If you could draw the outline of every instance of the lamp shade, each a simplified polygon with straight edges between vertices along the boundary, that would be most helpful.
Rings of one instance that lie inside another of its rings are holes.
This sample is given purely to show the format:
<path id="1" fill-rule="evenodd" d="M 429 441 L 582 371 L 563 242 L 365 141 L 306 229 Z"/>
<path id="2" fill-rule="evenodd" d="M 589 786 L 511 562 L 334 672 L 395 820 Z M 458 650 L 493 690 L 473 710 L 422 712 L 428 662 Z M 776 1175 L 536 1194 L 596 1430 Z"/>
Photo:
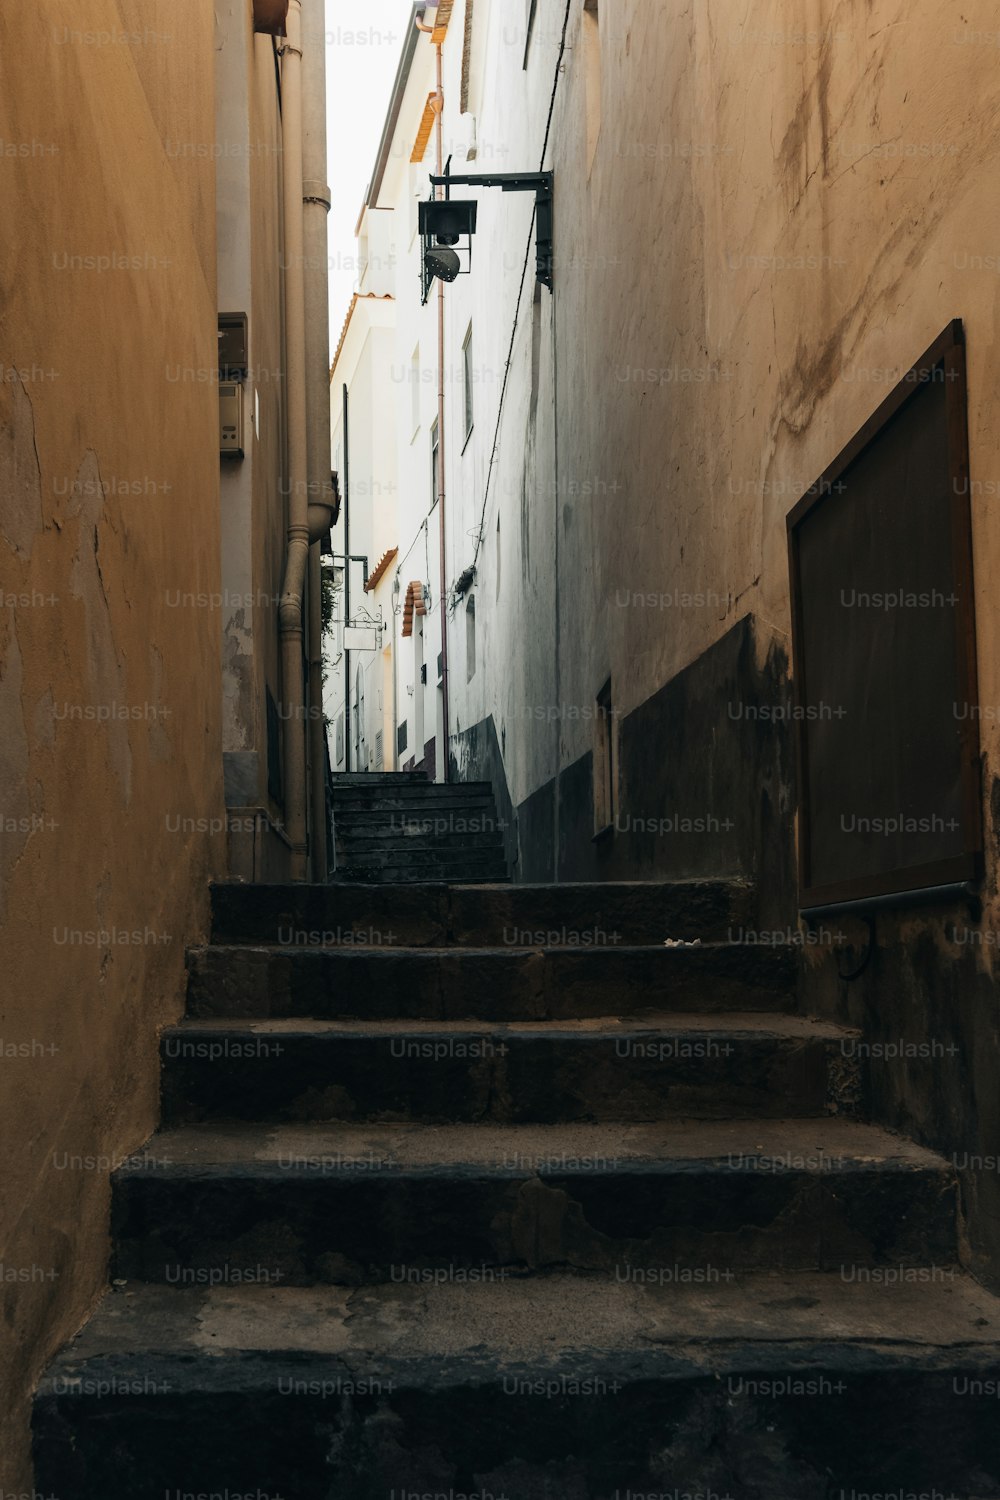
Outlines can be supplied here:
<path id="1" fill-rule="evenodd" d="M 463 238 L 475 234 L 478 203 L 474 200 L 437 200 L 421 202 L 419 209 L 419 229 L 422 236 L 439 245 L 454 246 Z"/>

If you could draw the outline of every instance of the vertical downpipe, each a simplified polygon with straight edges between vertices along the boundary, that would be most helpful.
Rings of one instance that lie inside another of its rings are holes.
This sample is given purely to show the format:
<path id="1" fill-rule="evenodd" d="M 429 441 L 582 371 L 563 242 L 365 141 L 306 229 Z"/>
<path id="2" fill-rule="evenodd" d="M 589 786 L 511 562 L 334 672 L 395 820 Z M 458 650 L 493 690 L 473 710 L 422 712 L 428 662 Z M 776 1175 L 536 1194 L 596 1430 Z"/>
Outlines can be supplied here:
<path id="1" fill-rule="evenodd" d="M 282 47 L 284 276 L 286 316 L 285 366 L 288 419 L 288 498 L 286 566 L 279 612 L 284 709 L 285 791 L 285 817 L 291 852 L 291 879 L 299 882 L 307 879 L 306 786 L 306 735 L 303 648 L 303 606 L 309 544 L 305 356 L 302 135 L 302 53 L 300 0 L 289 0 L 286 39 Z"/>
<path id="2" fill-rule="evenodd" d="M 344 613 L 345 627 L 350 621 L 350 463 L 349 422 L 349 393 L 346 381 L 343 386 L 343 488 L 342 503 L 344 522 L 345 571 L 344 576 Z M 351 768 L 351 705 L 350 652 L 344 648 L 345 693 L 345 769 L 349 772 Z"/>
<path id="3" fill-rule="evenodd" d="M 444 282 L 438 280 L 438 488 L 440 559 L 439 605 L 441 626 L 442 716 L 443 720 L 441 756 L 442 778 L 445 783 L 450 781 L 449 731 L 449 675 L 447 621 L 448 586 L 446 552 L 446 485 L 445 478 L 446 456 L 445 431 L 445 312 Z M 436 138 L 437 176 L 443 174 L 443 115 L 444 105 L 442 45 L 439 41 L 436 45 L 437 79 Z M 436 191 L 436 197 L 443 197 L 445 190 L 440 186 Z"/>
<path id="4" fill-rule="evenodd" d="M 305 0 L 302 28 L 303 69 L 303 214 L 307 453 L 310 540 L 308 571 L 308 619 L 310 818 L 312 880 L 327 881 L 329 829 L 326 780 L 326 731 L 323 703 L 322 569 L 320 541 L 315 540 L 318 530 L 325 529 L 324 507 L 332 513 L 330 389 L 328 216 L 332 199 L 327 181 L 326 32 L 324 0 Z"/>

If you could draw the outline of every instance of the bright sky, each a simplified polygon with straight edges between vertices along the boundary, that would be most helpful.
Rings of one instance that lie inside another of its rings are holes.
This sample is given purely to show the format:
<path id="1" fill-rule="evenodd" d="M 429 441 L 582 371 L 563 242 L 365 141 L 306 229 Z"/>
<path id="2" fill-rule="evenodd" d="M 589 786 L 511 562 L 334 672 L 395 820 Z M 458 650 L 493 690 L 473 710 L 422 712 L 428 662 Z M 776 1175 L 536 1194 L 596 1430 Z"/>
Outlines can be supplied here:
<path id="1" fill-rule="evenodd" d="M 371 174 L 412 7 L 411 0 L 366 0 L 362 6 L 343 0 L 326 0 L 328 56 L 328 172 L 332 193 L 329 233 L 332 356 L 355 284 L 356 243 L 353 232 Z"/>

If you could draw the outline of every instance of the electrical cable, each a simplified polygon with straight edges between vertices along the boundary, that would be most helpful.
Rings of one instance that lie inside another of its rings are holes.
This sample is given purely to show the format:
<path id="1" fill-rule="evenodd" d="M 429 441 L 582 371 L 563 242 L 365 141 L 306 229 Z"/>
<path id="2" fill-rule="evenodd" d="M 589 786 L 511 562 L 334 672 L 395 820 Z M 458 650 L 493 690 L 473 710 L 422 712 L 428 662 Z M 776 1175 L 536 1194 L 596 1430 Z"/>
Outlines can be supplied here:
<path id="1" fill-rule="evenodd" d="M 499 443 L 499 436 L 505 397 L 517 334 L 526 275 L 535 231 L 536 213 L 533 209 L 524 262 L 522 268 L 514 319 L 500 394 L 492 450 L 487 474 L 481 518 L 471 569 L 475 568 L 483 544 L 485 521 L 490 489 L 490 485 Z M 539 169 L 543 171 L 550 135 L 562 65 L 566 49 L 567 35 L 573 0 L 567 0 L 559 51 L 548 113 Z M 454 584 L 450 593 L 454 594 Z"/>

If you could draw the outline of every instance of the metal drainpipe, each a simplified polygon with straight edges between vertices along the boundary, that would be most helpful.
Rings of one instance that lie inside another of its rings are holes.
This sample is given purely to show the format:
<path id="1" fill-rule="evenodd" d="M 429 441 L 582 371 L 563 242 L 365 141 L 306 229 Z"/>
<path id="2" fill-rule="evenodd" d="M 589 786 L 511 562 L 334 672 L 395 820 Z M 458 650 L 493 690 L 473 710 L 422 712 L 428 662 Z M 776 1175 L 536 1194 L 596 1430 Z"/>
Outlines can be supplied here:
<path id="1" fill-rule="evenodd" d="M 438 400 L 438 486 L 440 561 L 439 607 L 441 622 L 443 741 L 441 755 L 443 780 L 446 784 L 450 779 L 449 756 L 449 667 L 448 663 L 445 480 L 446 449 L 445 444 L 445 315 L 444 282 L 438 281 L 438 357 L 439 361 Z M 443 116 L 444 104 L 442 44 L 436 45 L 437 63 L 437 100 L 436 123 L 437 176 L 443 174 Z M 437 188 L 437 197 L 443 197 L 445 189 Z"/>
<path id="2" fill-rule="evenodd" d="M 391 639 L 392 695 L 392 730 L 393 736 L 391 749 L 393 770 L 398 772 L 399 766 L 398 735 L 398 675 L 397 670 L 398 610 L 397 606 L 399 581 L 399 575 L 397 571 L 394 583 L 391 601 L 392 632 Z"/>
<path id="3" fill-rule="evenodd" d="M 326 782 L 323 740 L 325 733 L 325 720 L 323 710 L 322 653 L 322 573 L 319 544 L 312 544 L 309 551 L 308 570 L 309 642 L 308 650 L 309 672 L 309 719 L 308 724 L 311 826 L 311 878 L 313 882 L 325 883 L 328 875 L 327 859 L 328 855 Z"/>
<path id="4" fill-rule="evenodd" d="M 345 381 L 343 388 L 343 485 L 342 507 L 344 524 L 344 615 L 345 629 L 350 621 L 350 458 L 349 435 L 349 390 Z M 345 771 L 351 772 L 351 706 L 350 653 L 345 644 L 344 650 L 345 696 Z"/>
<path id="5" fill-rule="evenodd" d="M 333 508 L 334 498 L 331 477 L 331 456 L 328 243 L 327 217 L 332 203 L 327 181 L 326 119 L 326 41 L 324 0 L 306 0 L 302 20 L 303 60 L 303 212 L 306 399 L 307 457 L 310 535 L 308 574 L 309 742 L 312 879 L 327 881 L 326 734 L 323 706 L 322 570 L 316 524 L 326 531 L 329 517 L 316 518 L 316 506 Z"/>
<path id="6" fill-rule="evenodd" d="M 279 47 L 282 58 L 282 211 L 285 245 L 285 402 L 288 413 L 288 546 L 278 614 L 282 660 L 282 694 L 285 723 L 285 824 L 291 851 L 291 880 L 306 880 L 309 875 L 309 843 L 306 830 L 307 775 L 306 694 L 303 654 L 304 627 L 303 610 L 310 541 L 317 541 L 330 525 L 331 501 L 325 491 L 309 502 L 309 443 L 306 412 L 306 277 L 304 273 L 303 170 L 303 48 L 300 0 L 289 0 L 285 42 Z"/>
<path id="7" fill-rule="evenodd" d="M 449 750 L 449 677 L 447 623 L 446 500 L 445 465 L 445 319 L 444 282 L 438 282 L 438 490 L 440 557 L 439 607 L 441 624 L 441 657 L 443 740 L 441 751 L 442 778 L 445 783 L 450 782 Z M 435 102 L 437 177 L 443 174 L 443 118 L 444 104 L 442 43 L 436 43 L 437 90 Z M 417 20 L 415 24 L 420 31 L 433 33 L 433 28 Z M 444 187 L 435 189 L 435 198 L 444 198 Z"/>
<path id="8" fill-rule="evenodd" d="M 309 544 L 305 370 L 302 131 L 302 53 L 300 0 L 290 0 L 285 41 L 282 46 L 284 273 L 286 321 L 285 340 L 285 368 L 288 423 L 287 489 L 288 493 L 286 566 L 279 610 L 285 731 L 285 819 L 291 850 L 291 880 L 304 881 L 307 876 L 306 797 L 306 726 L 304 718 L 303 605 Z"/>

